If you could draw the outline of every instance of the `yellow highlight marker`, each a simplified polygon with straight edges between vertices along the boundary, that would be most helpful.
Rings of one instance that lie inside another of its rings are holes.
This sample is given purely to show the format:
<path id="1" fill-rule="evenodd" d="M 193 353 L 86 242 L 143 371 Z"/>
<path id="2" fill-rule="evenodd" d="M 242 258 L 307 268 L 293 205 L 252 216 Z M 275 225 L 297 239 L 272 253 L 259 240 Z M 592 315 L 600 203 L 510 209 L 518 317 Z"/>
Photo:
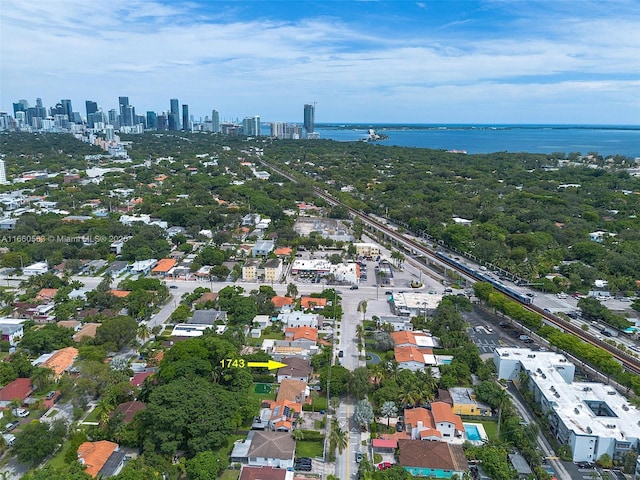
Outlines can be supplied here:
<path id="1" fill-rule="evenodd" d="M 287 364 L 286 364 L 272 360 L 267 361 L 269 362 L 248 362 L 247 365 L 249 367 L 257 367 L 266 368 L 270 370 L 282 368 L 287 366 Z"/>

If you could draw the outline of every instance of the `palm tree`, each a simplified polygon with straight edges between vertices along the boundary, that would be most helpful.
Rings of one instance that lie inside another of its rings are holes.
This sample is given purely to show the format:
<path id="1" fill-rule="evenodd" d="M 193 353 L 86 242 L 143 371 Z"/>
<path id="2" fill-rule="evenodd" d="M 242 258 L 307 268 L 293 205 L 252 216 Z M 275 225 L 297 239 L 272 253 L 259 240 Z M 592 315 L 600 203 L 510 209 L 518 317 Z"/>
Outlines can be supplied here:
<path id="1" fill-rule="evenodd" d="M 397 415 L 398 411 L 395 402 L 391 401 L 385 401 L 382 406 L 381 409 L 381 414 L 386 417 L 387 417 L 387 422 L 388 428 L 390 425 L 390 417 L 394 416 L 395 417 Z"/>
<path id="2" fill-rule="evenodd" d="M 386 377 L 387 373 L 382 363 L 378 363 L 370 367 L 370 381 L 374 386 L 379 387 Z"/>
<path id="3" fill-rule="evenodd" d="M 40 390 L 46 386 L 50 383 L 50 379 L 53 373 L 51 369 L 47 368 L 41 368 L 39 367 L 34 369 L 30 377 L 31 383 L 36 390 Z"/>
<path id="4" fill-rule="evenodd" d="M 138 337 L 141 339 L 143 344 L 150 338 L 151 334 L 151 332 L 148 327 L 145 323 L 140 323 L 138 327 L 136 332 Z"/>
<path id="5" fill-rule="evenodd" d="M 366 300 L 362 300 L 359 304 L 356 311 L 364 313 L 363 314 L 363 321 L 365 320 L 368 304 Z"/>
<path id="6" fill-rule="evenodd" d="M 103 429 L 106 429 L 110 416 L 111 412 L 114 410 L 114 406 L 112 400 L 108 395 L 104 395 L 97 404 L 95 408 L 97 414 L 100 420 Z"/>
<path id="7" fill-rule="evenodd" d="M 334 449 L 337 447 L 340 454 L 342 454 L 348 443 L 347 433 L 341 429 L 336 419 L 333 419 L 331 424 L 330 443 Z"/>

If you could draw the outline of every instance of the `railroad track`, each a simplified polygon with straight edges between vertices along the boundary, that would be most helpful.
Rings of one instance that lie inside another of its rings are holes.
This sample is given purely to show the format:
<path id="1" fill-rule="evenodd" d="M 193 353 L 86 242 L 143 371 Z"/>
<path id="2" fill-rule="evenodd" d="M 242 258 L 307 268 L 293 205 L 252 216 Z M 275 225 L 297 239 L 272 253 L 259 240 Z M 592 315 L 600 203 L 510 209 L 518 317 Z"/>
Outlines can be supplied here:
<path id="1" fill-rule="evenodd" d="M 454 260 L 449 260 L 423 244 L 405 236 L 377 220 L 360 211 L 350 207 L 320 188 L 313 187 L 313 192 L 329 204 L 346 208 L 353 217 L 357 217 L 366 225 L 377 230 L 392 239 L 418 253 L 424 255 L 431 260 L 441 263 L 474 281 L 485 281 L 485 279 L 459 267 Z M 502 292 L 521 304 L 525 308 L 541 316 L 547 323 L 555 326 L 563 331 L 571 333 L 585 342 L 606 350 L 623 365 L 625 369 L 636 374 L 640 374 L 640 360 L 635 357 L 624 352 L 618 348 L 590 335 L 579 327 L 536 306 L 523 300 L 522 295 L 518 295 L 502 290 Z M 297 178 L 266 162 L 260 160 L 263 165 L 271 169 L 294 183 L 300 183 Z"/>

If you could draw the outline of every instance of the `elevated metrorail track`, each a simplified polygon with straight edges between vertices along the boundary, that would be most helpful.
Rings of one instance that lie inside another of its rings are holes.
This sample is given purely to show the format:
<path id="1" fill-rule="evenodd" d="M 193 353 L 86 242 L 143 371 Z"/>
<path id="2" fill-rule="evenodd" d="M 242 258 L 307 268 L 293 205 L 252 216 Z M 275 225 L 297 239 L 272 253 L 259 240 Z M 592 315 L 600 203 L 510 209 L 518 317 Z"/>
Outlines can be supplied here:
<path id="1" fill-rule="evenodd" d="M 314 186 L 313 192 L 331 205 L 340 206 L 348 210 L 351 215 L 358 218 L 366 225 L 377 230 L 398 243 L 408 247 L 414 251 L 427 257 L 431 260 L 438 262 L 474 281 L 488 281 L 484 274 L 462 266 L 453 259 L 439 253 L 412 239 L 407 237 L 365 213 L 348 206 L 328 193 Z M 571 333 L 583 341 L 603 349 L 608 352 L 621 363 L 626 370 L 636 374 L 640 374 L 640 360 L 605 342 L 587 333 L 579 327 L 532 304 L 529 298 L 509 288 L 499 288 L 503 284 L 493 281 L 489 281 L 495 288 L 519 303 L 525 308 L 539 315 L 549 324 L 553 325 L 563 331 Z M 299 183 L 297 178 L 268 163 L 261 160 L 264 165 L 286 178 L 295 183 Z"/>

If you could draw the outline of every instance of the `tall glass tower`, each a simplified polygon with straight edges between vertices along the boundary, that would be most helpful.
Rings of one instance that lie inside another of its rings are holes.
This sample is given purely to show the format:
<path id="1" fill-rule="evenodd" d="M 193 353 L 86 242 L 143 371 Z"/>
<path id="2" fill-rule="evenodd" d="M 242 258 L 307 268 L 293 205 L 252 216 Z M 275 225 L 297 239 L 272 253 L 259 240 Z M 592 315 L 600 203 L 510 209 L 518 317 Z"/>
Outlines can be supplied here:
<path id="1" fill-rule="evenodd" d="M 180 129 L 179 103 L 178 99 L 170 99 L 170 111 L 168 120 L 168 124 L 169 130 L 176 131 Z"/>
<path id="2" fill-rule="evenodd" d="M 305 131 L 307 138 L 310 138 L 310 135 L 315 134 L 315 104 L 305 104 L 304 107 L 304 123 L 303 123 Z"/>
<path id="3" fill-rule="evenodd" d="M 212 129 L 213 133 L 220 133 L 220 122 L 219 113 L 216 109 L 212 110 Z"/>
<path id="4" fill-rule="evenodd" d="M 189 109 L 188 105 L 183 103 L 182 108 L 182 128 L 185 132 L 190 130 Z"/>

